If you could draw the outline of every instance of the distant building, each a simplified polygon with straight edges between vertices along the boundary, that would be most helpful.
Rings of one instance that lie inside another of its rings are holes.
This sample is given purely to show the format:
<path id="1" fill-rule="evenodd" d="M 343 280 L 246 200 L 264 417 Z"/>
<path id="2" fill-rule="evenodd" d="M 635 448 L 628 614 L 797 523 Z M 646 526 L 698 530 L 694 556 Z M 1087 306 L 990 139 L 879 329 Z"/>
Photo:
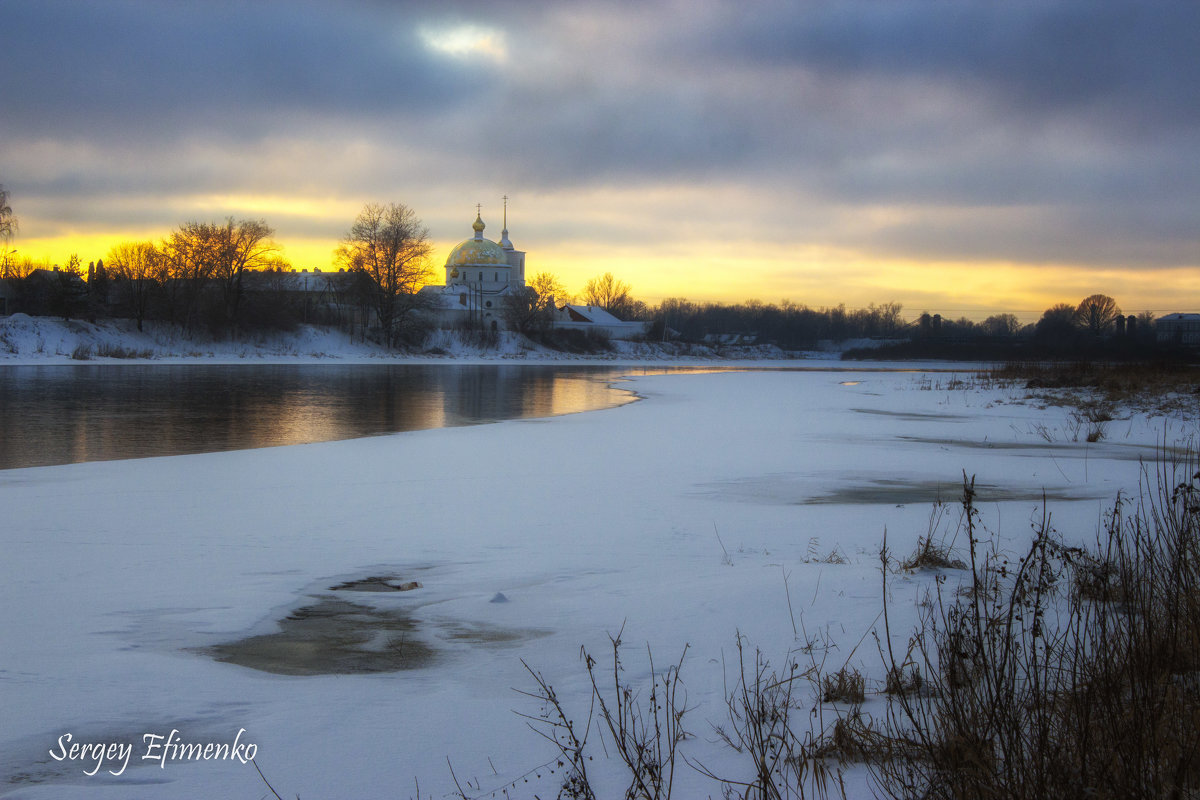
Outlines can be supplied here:
<path id="1" fill-rule="evenodd" d="M 354 287 L 357 276 L 353 273 L 343 272 L 323 272 L 319 268 L 310 272 L 306 269 L 298 270 L 287 271 L 264 270 L 246 271 L 242 274 L 242 287 L 245 292 L 277 293 L 296 300 L 317 305 L 324 305 L 344 303 Z"/>
<path id="2" fill-rule="evenodd" d="M 289 307 L 301 321 L 317 323 L 353 319 L 361 303 L 361 292 L 356 291 L 362 278 L 361 274 L 345 271 L 329 272 L 320 270 L 294 269 L 290 271 L 271 270 L 247 271 L 242 274 L 242 289 L 248 300 L 267 298 L 279 305 Z"/>
<path id="3" fill-rule="evenodd" d="M 508 328 L 504 305 L 513 295 L 526 289 L 526 253 L 516 249 L 510 240 L 507 225 L 507 209 L 505 204 L 504 222 L 499 243 L 484 238 L 485 224 L 478 209 L 472 237 L 461 242 L 452 249 L 445 263 L 445 284 L 441 286 L 426 286 L 421 291 L 430 304 L 436 325 L 445 328 L 470 326 L 477 329 L 496 331 Z M 623 322 L 600 307 L 567 305 L 556 310 L 552 324 L 555 328 L 597 333 L 616 339 L 634 338 L 645 333 L 646 325 L 640 322 Z"/>
<path id="4" fill-rule="evenodd" d="M 504 308 L 505 299 L 525 288 L 525 253 L 515 249 L 508 236 L 505 208 L 505 223 L 499 244 L 483 237 L 486 226 L 479 211 L 472 226 L 474 236 L 459 243 L 452 249 L 445 263 L 445 284 L 441 286 L 427 286 L 421 291 L 430 301 L 437 326 L 449 328 L 469 325 L 486 330 L 498 330 L 505 327 Z"/>
<path id="5" fill-rule="evenodd" d="M 15 308 L 19 295 L 17 287 L 14 282 L 7 279 L 0 279 L 0 316 L 12 313 Z"/>
<path id="6" fill-rule="evenodd" d="M 753 333 L 711 333 L 705 334 L 702 341 L 707 345 L 722 346 L 752 346 L 758 342 L 759 334 Z"/>
<path id="7" fill-rule="evenodd" d="M 24 279 L 21 294 L 21 310 L 34 315 L 60 315 L 66 318 L 78 316 L 85 312 L 89 295 L 88 286 L 81 276 L 75 272 L 54 267 L 53 269 L 38 268 L 34 270 Z"/>
<path id="8" fill-rule="evenodd" d="M 1200 346 L 1200 313 L 1174 313 L 1158 318 L 1155 323 L 1156 338 L 1159 343 L 1189 346 Z"/>
<path id="9" fill-rule="evenodd" d="M 648 323 L 635 321 L 622 321 L 600 306 L 572 305 L 568 304 L 556 310 L 553 322 L 553 328 L 567 330 L 577 330 L 597 333 L 612 339 L 630 339 L 640 337 L 646 333 Z"/>

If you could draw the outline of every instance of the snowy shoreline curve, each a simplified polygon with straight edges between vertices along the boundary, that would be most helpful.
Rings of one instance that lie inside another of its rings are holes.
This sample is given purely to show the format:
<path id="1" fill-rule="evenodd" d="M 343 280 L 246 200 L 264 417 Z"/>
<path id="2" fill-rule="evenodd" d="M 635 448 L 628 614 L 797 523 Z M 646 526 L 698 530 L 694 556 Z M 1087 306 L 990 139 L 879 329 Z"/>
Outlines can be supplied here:
<path id="1" fill-rule="evenodd" d="M 838 351 L 786 352 L 772 346 L 721 347 L 614 341 L 610 353 L 576 354 L 549 349 L 511 332 L 502 332 L 495 346 L 479 346 L 456 331 L 434 331 L 422 351 L 397 353 L 373 342 L 356 339 L 337 329 L 302 324 L 290 332 L 248 333 L 239 340 L 214 340 L 183 335 L 177 327 L 165 323 L 147 322 L 140 333 L 132 320 L 107 320 L 92 322 L 15 314 L 0 318 L 0 366 L 96 363 L 332 363 L 503 363 L 514 361 L 533 364 L 592 363 L 744 364 L 749 363 L 807 364 L 813 361 L 837 362 L 841 355 Z M 863 346 L 870 342 L 856 341 L 846 345 Z"/>
<path id="2" fill-rule="evenodd" d="M 1087 541 L 1111 496 L 1137 489 L 1142 464 L 1163 439 L 1163 419 L 1133 413 L 1111 423 L 1112 437 L 1094 444 L 1070 439 L 1065 408 L 1037 408 L 999 387 L 947 388 L 937 376 L 899 372 L 740 371 L 637 377 L 631 385 L 649 401 L 584 414 L 267 449 L 11 470 L 0 474 L 0 504 L 8 516 L 0 532 L 0 604 L 6 609 L 0 701 L 8 722 L 0 736 L 0 795 L 26 798 L 258 796 L 262 782 L 245 764 L 210 762 L 89 776 L 49 755 L 65 732 L 81 742 L 140 742 L 143 735 L 178 729 L 188 742 L 225 742 L 242 727 L 258 749 L 258 762 L 283 796 L 385 796 L 419 780 L 423 795 L 455 791 L 444 763 L 501 787 L 551 755 L 513 710 L 536 714 L 512 688 L 530 688 L 522 659 L 543 673 L 570 707 L 585 714 L 590 693 L 578 651 L 604 652 L 609 634 L 625 626 L 630 675 L 644 675 L 646 645 L 668 663 L 689 645 L 684 671 L 693 731 L 724 718 L 722 667 L 739 633 L 777 660 L 803 644 L 793 632 L 793 613 L 837 662 L 852 657 L 873 686 L 884 678 L 877 655 L 854 647 L 876 624 L 880 599 L 878 550 L 884 527 L 893 551 L 907 553 L 928 529 L 932 497 L 953 497 L 964 472 L 979 477 L 981 520 L 1010 551 L 1023 547 L 1044 490 L 1053 490 L 1055 526 L 1074 541 Z M 213 647 L 279 632 L 282 620 L 331 602 L 402 616 L 432 655 L 420 668 L 357 674 L 281 674 L 214 659 Z M 903 629 L 934 577 L 918 574 L 896 579 L 894 627 Z M 404 593 L 333 591 L 377 576 L 421 587 Z M 676 788 L 682 796 L 706 796 L 713 788 L 688 772 Z M 699 735 L 691 753 L 719 767 L 723 751 Z M 816 561 L 837 547 L 845 564 Z M 851 772 L 850 785 L 866 790 L 866 776 Z"/>

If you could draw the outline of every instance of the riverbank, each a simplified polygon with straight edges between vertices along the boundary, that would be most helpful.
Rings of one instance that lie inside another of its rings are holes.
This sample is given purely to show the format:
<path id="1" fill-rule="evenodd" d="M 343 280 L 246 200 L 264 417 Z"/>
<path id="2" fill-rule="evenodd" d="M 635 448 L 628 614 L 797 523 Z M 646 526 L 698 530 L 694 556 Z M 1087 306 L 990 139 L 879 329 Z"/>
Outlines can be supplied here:
<path id="1" fill-rule="evenodd" d="M 215 340 L 197 335 L 185 335 L 177 326 L 148 321 L 140 333 L 132 320 L 83 321 L 15 314 L 0 319 L 0 365 L 94 362 L 235 363 L 249 360 L 270 363 L 423 363 L 449 360 L 476 363 L 519 360 L 526 363 L 601 362 L 639 363 L 646 362 L 693 363 L 764 361 L 786 363 L 812 360 L 835 361 L 841 357 L 839 351 L 787 352 L 773 346 L 711 346 L 613 340 L 595 353 L 572 353 L 551 349 L 512 332 L 501 332 L 494 343 L 483 344 L 458 331 L 434 331 L 421 348 L 400 352 L 349 335 L 341 329 L 302 325 L 289 332 L 248 333 L 236 340 Z"/>

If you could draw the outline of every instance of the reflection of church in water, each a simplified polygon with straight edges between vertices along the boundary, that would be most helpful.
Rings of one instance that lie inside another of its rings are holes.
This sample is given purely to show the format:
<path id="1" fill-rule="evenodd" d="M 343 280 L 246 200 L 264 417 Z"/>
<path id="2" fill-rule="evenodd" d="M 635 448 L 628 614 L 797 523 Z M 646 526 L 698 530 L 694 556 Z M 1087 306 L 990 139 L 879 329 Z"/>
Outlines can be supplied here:
<path id="1" fill-rule="evenodd" d="M 443 327 L 471 326 L 480 329 L 498 330 L 505 327 L 504 305 L 509 297 L 525 288 L 525 252 L 516 250 L 509 238 L 507 227 L 507 201 L 501 238 L 498 243 L 483 237 L 485 226 L 477 205 L 477 218 L 473 224 L 474 236 L 463 241 L 453 248 L 445 262 L 445 286 L 427 286 L 422 291 L 430 296 L 437 314 L 438 324 Z"/>

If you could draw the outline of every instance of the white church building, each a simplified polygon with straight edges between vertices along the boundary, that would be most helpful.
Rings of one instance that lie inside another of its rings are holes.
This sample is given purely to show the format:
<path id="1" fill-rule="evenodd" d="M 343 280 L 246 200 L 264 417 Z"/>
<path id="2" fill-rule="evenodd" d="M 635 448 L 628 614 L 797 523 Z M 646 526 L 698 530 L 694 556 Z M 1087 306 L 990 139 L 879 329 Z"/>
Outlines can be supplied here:
<path id="1" fill-rule="evenodd" d="M 486 226 L 477 207 L 477 216 L 472 226 L 474 237 L 462 241 L 452 249 L 445 263 L 445 284 L 441 286 L 426 286 L 420 292 L 428 298 L 437 325 L 446 329 L 470 325 L 478 330 L 506 330 L 505 305 L 509 297 L 526 289 L 526 252 L 514 248 L 507 227 L 507 204 L 505 204 L 504 222 L 499 243 L 483 237 Z M 597 306 L 563 305 L 556 310 L 553 325 L 557 328 L 593 331 L 617 339 L 635 338 L 645 333 L 646 323 L 622 321 Z"/>
<path id="2" fill-rule="evenodd" d="M 421 291 L 430 299 L 439 327 L 450 328 L 472 323 L 481 330 L 497 330 L 505 328 L 504 303 L 509 296 L 525 288 L 525 253 L 515 249 L 509 238 L 506 223 L 499 244 L 483 237 L 486 226 L 478 210 L 473 227 L 474 237 L 462 241 L 452 249 L 445 263 L 445 284 L 441 286 L 426 286 Z"/>

